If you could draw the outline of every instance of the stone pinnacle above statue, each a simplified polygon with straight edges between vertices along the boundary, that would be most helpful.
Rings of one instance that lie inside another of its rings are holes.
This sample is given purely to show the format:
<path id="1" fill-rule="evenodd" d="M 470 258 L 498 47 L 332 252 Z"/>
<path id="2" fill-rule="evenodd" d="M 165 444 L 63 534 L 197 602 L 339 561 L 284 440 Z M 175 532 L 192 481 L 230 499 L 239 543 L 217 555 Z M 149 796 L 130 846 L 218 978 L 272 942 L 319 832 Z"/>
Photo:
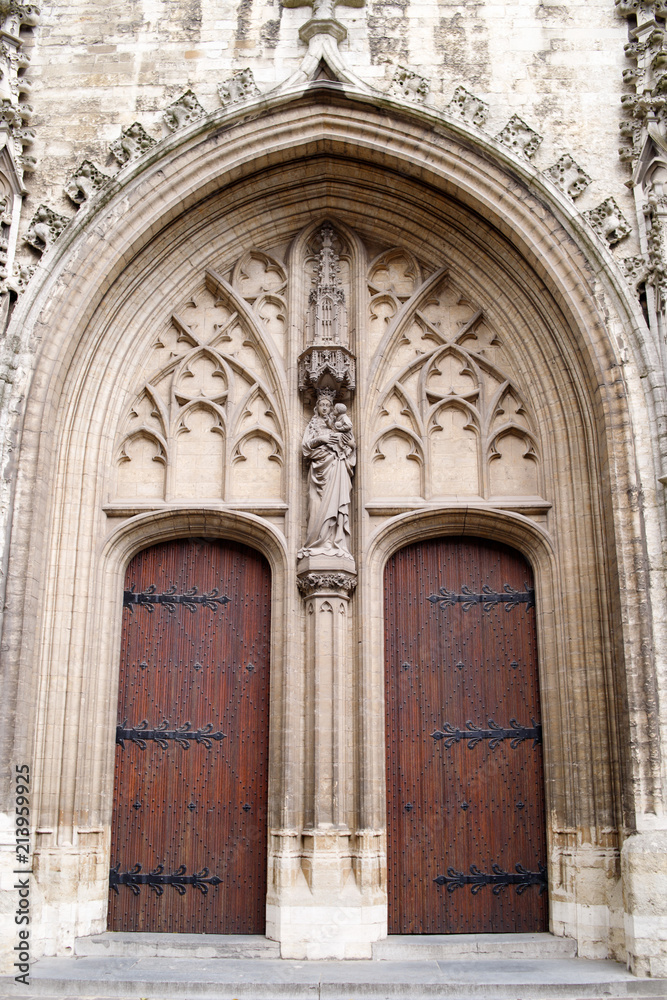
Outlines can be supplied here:
<path id="1" fill-rule="evenodd" d="M 299 37 L 308 47 L 308 51 L 300 67 L 276 89 L 284 91 L 311 83 L 315 76 L 319 72 L 322 62 L 326 64 L 338 83 L 349 83 L 358 90 L 368 93 L 375 93 L 374 89 L 358 77 L 348 65 L 345 58 L 338 50 L 338 44 L 347 37 L 347 28 L 336 17 L 336 6 L 364 8 L 366 0 L 279 0 L 284 8 L 312 7 L 312 16 L 301 25 L 298 30 Z"/>

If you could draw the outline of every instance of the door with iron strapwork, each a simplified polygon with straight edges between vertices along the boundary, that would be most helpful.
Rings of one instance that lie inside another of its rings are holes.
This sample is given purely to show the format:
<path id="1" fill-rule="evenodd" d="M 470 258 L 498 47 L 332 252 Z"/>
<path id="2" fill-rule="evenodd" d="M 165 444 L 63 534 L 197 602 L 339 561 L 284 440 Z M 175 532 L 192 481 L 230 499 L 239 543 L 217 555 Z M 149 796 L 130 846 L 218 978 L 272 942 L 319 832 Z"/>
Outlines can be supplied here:
<path id="1" fill-rule="evenodd" d="M 109 930 L 205 933 L 264 933 L 266 896 L 270 598 L 270 571 L 265 559 L 253 549 L 233 543 L 191 537 L 157 545 L 141 552 L 130 562 L 125 581 L 111 852 Z"/>
<path id="2" fill-rule="evenodd" d="M 521 554 L 506 546 L 482 540 L 450 537 L 426 541 L 400 550 L 388 562 L 385 573 L 385 630 L 389 933 L 535 932 L 548 929 L 544 792 L 536 640 L 534 587 L 531 568 Z"/>

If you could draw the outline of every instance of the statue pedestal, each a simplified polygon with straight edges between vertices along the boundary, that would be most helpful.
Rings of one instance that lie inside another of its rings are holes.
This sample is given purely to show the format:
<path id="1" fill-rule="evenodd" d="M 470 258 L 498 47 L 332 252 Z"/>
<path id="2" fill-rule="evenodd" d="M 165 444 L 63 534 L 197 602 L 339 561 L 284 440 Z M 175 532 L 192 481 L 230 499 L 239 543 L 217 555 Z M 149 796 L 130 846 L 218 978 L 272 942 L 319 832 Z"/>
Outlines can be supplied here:
<path id="1" fill-rule="evenodd" d="M 320 556 L 309 556 L 299 559 L 297 566 L 297 575 L 300 577 L 306 574 L 314 573 L 325 575 L 334 575 L 338 573 L 356 574 L 356 565 L 354 559 L 351 555 L 338 557 L 322 555 Z"/>

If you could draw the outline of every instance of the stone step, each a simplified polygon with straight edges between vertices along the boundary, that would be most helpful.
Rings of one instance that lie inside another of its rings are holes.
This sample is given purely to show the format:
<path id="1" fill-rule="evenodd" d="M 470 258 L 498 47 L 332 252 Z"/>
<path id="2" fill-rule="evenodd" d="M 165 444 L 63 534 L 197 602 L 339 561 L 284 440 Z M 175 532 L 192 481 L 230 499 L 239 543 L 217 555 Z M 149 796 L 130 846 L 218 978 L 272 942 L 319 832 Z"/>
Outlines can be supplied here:
<path id="1" fill-rule="evenodd" d="M 74 951 L 77 957 L 124 958 L 152 958 L 231 959 L 280 959 L 280 946 L 278 942 L 272 941 L 262 935 L 237 935 L 107 932 L 76 939 Z"/>
<path id="2" fill-rule="evenodd" d="M 667 980 L 637 979 L 616 962 L 575 959 L 522 960 L 408 961 L 308 961 L 189 958 L 94 957 L 40 959 L 31 968 L 29 986 L 17 984 L 9 977 L 0 980 L 0 996 L 28 1000 L 81 1000 L 114 998 L 120 1000 L 298 1000 L 430 1000 L 593 1000 L 666 999 Z"/>
<path id="3" fill-rule="evenodd" d="M 456 961 L 474 957 L 480 959 L 525 959 L 530 960 L 575 958 L 577 954 L 576 942 L 572 939 L 560 937 L 547 933 L 514 933 L 508 934 L 406 935 L 393 935 L 373 945 L 373 958 L 377 960 L 409 961 L 414 960 L 447 960 Z"/>

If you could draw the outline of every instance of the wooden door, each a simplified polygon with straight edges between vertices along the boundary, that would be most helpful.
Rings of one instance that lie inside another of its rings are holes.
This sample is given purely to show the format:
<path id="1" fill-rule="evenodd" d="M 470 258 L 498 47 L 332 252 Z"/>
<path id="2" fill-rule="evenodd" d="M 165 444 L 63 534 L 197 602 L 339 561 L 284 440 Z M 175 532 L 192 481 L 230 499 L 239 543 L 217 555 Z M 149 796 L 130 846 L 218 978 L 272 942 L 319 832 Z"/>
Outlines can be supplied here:
<path id="1" fill-rule="evenodd" d="M 264 558 L 251 548 L 227 542 L 190 538 L 157 545 L 138 554 L 128 568 L 125 582 L 111 854 L 109 930 L 208 933 L 264 933 L 267 848 L 268 715 L 270 608 L 270 571 Z"/>
<path id="2" fill-rule="evenodd" d="M 519 553 L 503 545 L 474 539 L 444 538 L 413 545 L 396 553 L 388 562 L 385 575 L 385 624 L 389 931 L 395 933 L 535 932 L 548 929 L 545 818 L 533 579 L 530 567 Z"/>

